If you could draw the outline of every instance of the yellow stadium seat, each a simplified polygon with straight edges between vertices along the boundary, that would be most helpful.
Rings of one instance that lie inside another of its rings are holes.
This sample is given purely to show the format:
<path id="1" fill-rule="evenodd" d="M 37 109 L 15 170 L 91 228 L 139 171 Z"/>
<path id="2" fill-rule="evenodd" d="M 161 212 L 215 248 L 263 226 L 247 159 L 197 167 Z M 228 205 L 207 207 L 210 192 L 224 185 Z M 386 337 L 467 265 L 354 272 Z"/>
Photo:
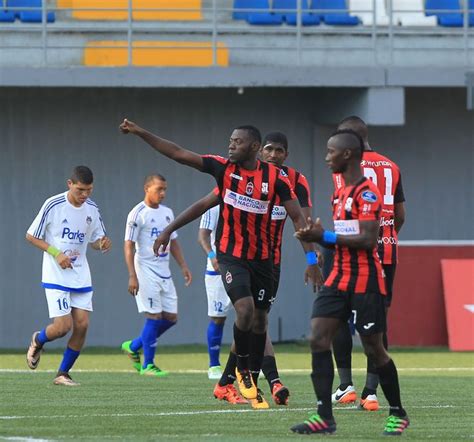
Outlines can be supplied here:
<path id="1" fill-rule="evenodd" d="M 187 21 L 202 20 L 202 14 L 201 8 L 202 4 L 202 0 L 132 0 L 132 6 L 133 12 L 132 16 L 134 20 L 147 20 L 164 21 L 168 20 Z M 128 14 L 129 0 L 58 0 L 58 4 L 69 4 L 73 9 L 72 14 L 73 18 L 81 20 L 127 20 Z M 152 8 L 158 8 L 169 9 L 160 11 L 146 10 Z"/>
<path id="2" fill-rule="evenodd" d="M 213 65 L 213 54 L 211 42 L 155 41 L 134 41 L 132 47 L 132 65 L 143 67 L 208 67 Z M 126 41 L 95 41 L 87 44 L 84 53 L 84 65 L 92 67 L 119 67 L 128 65 L 128 50 Z M 229 52 L 224 43 L 218 43 L 217 48 L 217 66 L 226 67 L 229 65 Z"/>

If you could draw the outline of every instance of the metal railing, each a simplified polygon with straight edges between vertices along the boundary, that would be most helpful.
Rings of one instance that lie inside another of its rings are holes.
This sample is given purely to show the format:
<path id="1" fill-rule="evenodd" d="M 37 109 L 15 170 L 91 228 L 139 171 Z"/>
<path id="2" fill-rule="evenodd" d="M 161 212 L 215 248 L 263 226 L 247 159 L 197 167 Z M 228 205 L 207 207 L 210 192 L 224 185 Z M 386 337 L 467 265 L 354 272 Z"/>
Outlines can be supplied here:
<path id="1" fill-rule="evenodd" d="M 123 33 L 126 37 L 126 46 L 114 45 L 109 48 L 127 48 L 128 63 L 131 67 L 133 49 L 146 47 L 134 44 L 137 35 L 152 32 L 156 35 L 173 34 L 192 36 L 200 34 L 196 42 L 204 37 L 209 38 L 212 51 L 213 66 L 217 66 L 218 39 L 226 39 L 228 50 L 241 49 L 250 51 L 254 49 L 269 50 L 284 49 L 296 52 L 296 65 L 301 65 L 303 52 L 310 50 L 328 50 L 326 46 L 317 46 L 314 40 L 304 41 L 319 35 L 344 35 L 365 36 L 370 39 L 370 44 L 361 48 L 372 51 L 375 64 L 380 64 L 377 54 L 377 45 L 381 39 L 388 40 L 389 64 L 393 63 L 394 51 L 405 50 L 396 46 L 396 38 L 404 35 L 433 36 L 448 36 L 456 39 L 453 50 L 464 52 L 464 65 L 470 65 L 471 53 L 474 49 L 474 28 L 469 27 L 469 18 L 474 16 L 474 10 L 468 10 L 468 1 L 465 0 L 461 10 L 430 10 L 430 13 L 463 14 L 463 26 L 458 28 L 400 26 L 394 22 L 394 16 L 401 13 L 409 14 L 426 12 L 422 10 L 398 10 L 393 7 L 393 0 L 386 0 L 388 24 L 384 26 L 377 24 L 377 0 L 372 0 L 372 8 L 367 10 L 351 10 L 350 14 L 372 14 L 372 23 L 368 26 L 362 25 L 340 28 L 332 26 L 303 26 L 303 14 L 308 13 L 315 14 L 340 13 L 342 10 L 302 10 L 302 0 L 297 0 L 297 8 L 293 10 L 275 10 L 271 11 L 279 14 L 296 13 L 296 26 L 282 25 L 278 27 L 253 26 L 232 19 L 233 8 L 229 5 L 225 7 L 218 6 L 219 0 L 208 0 L 208 6 L 198 9 L 205 16 L 202 21 L 171 22 L 140 20 L 134 19 L 134 12 L 196 12 L 196 9 L 170 8 L 133 8 L 133 0 L 128 0 L 128 8 L 58 8 L 50 1 L 44 0 L 40 8 L 25 7 L 19 8 L 7 8 L 6 0 L 0 0 L 4 8 L 14 12 L 27 11 L 41 11 L 42 23 L 34 24 L 17 23 L 11 24 L 0 23 L 0 31 L 6 31 L 9 36 L 29 32 L 38 33 L 38 44 L 0 44 L 0 50 L 15 49 L 38 49 L 42 51 L 42 65 L 49 66 L 48 54 L 52 49 L 66 50 L 83 49 L 85 44 L 69 45 L 60 45 L 50 42 L 55 34 L 67 32 L 72 35 L 87 35 L 87 33 Z M 93 20 L 74 20 L 69 16 L 72 11 L 95 11 L 126 12 L 126 20 L 97 21 Z M 251 46 L 238 43 L 243 35 L 260 35 L 294 37 L 281 42 L 277 47 L 256 38 Z M 330 50 L 342 50 L 361 49 L 360 45 L 356 47 L 345 44 L 341 47 L 333 46 Z M 54 23 L 47 23 L 48 12 L 54 12 L 61 18 Z M 242 12 L 262 12 L 262 9 L 238 9 Z M 423 49 L 443 49 L 431 45 Z"/>

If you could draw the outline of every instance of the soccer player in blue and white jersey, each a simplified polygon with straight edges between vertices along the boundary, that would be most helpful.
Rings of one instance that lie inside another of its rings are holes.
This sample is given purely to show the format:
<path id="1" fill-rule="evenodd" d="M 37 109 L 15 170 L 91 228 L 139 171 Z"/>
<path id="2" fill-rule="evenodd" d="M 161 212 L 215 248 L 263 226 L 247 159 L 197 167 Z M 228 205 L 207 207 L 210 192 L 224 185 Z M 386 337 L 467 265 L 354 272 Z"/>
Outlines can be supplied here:
<path id="1" fill-rule="evenodd" d="M 161 203 L 165 197 L 167 188 L 167 181 L 162 175 L 154 174 L 146 177 L 144 185 L 144 200 L 135 206 L 130 212 L 127 219 L 124 249 L 125 259 L 129 273 L 128 292 L 135 297 L 139 313 L 145 313 L 145 322 L 141 335 L 133 340 L 123 342 L 122 347 L 132 361 L 134 367 L 141 375 L 162 376 L 169 374 L 156 366 L 154 362 L 157 339 L 167 330 L 177 323 L 177 295 L 169 267 L 169 252 L 182 270 L 186 287 L 191 283 L 192 275 L 185 261 L 176 233 L 172 235 L 169 248 L 155 257 L 153 246 L 155 239 L 174 218 L 173 211 Z M 141 365 L 139 350 L 143 347 L 144 358 Z"/>
<path id="2" fill-rule="evenodd" d="M 215 206 L 205 212 L 201 219 L 198 235 L 198 241 L 207 255 L 207 265 L 205 273 L 205 283 L 208 302 L 208 314 L 210 321 L 207 330 L 209 360 L 208 379 L 220 379 L 222 375 L 222 370 L 219 359 L 225 321 L 229 310 L 231 306 L 231 302 L 226 292 L 222 281 L 216 256 L 215 241 L 215 235 L 219 214 L 219 206 Z"/>
<path id="3" fill-rule="evenodd" d="M 46 343 L 64 336 L 72 329 L 72 334 L 70 338 L 56 377 L 53 381 L 55 385 L 78 386 L 79 384 L 71 379 L 69 372 L 79 355 L 84 344 L 89 322 L 89 312 L 93 311 L 92 304 L 93 290 L 90 271 L 86 255 L 88 243 L 93 249 L 107 252 L 111 246 L 111 241 L 107 236 L 98 207 L 89 197 L 93 189 L 93 173 L 87 166 L 78 166 L 73 169 L 71 177 L 67 182 L 68 191 L 47 199 L 28 230 L 26 238 L 29 242 L 43 251 L 42 284 L 45 289 L 48 306 L 49 315 L 54 321 L 40 331 L 34 332 L 27 354 L 27 363 L 30 369 L 37 369 L 43 347 Z"/>

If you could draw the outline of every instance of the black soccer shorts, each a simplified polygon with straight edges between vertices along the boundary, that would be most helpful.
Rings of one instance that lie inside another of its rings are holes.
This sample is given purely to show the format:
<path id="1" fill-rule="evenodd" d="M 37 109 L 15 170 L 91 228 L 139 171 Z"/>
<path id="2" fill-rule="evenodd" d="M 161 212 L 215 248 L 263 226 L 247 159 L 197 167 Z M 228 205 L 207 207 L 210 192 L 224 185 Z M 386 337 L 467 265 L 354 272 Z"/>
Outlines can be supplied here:
<path id="1" fill-rule="evenodd" d="M 356 329 L 360 335 L 370 335 L 378 333 L 382 333 L 386 331 L 385 301 L 385 296 L 377 292 L 356 293 L 338 290 L 324 285 L 319 292 L 313 304 L 312 318 L 324 317 L 333 318 L 337 318 L 344 322 L 348 321 L 352 313 L 354 313 L 354 322 Z"/>
<path id="2" fill-rule="evenodd" d="M 268 310 L 272 302 L 274 293 L 273 274 L 273 264 L 271 259 L 263 260 L 246 260 L 234 257 L 227 254 L 218 253 L 217 258 L 222 279 L 227 293 L 233 304 L 239 299 L 248 296 L 249 290 L 254 300 L 255 308 L 259 309 Z"/>

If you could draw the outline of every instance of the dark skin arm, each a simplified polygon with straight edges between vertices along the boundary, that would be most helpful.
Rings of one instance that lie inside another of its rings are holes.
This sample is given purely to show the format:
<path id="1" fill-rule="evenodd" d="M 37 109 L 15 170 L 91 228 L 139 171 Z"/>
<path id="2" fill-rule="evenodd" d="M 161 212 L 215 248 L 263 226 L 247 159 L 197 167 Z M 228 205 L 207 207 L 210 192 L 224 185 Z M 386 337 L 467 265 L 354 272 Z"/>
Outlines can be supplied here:
<path id="1" fill-rule="evenodd" d="M 399 203 L 396 203 L 394 207 L 394 226 L 397 233 L 399 233 L 405 221 L 405 207 L 403 202 Z"/>
<path id="2" fill-rule="evenodd" d="M 211 240 L 211 230 L 203 228 L 200 228 L 198 232 L 198 242 L 201 246 L 206 254 L 207 255 L 212 251 Z M 212 265 L 215 271 L 219 271 L 219 268 L 216 257 L 212 257 L 211 260 Z"/>
<path id="3" fill-rule="evenodd" d="M 342 246 L 357 249 L 363 249 L 370 250 L 376 248 L 379 230 L 379 220 L 375 220 L 371 221 L 359 221 L 359 227 L 360 233 L 356 235 L 337 235 L 336 244 Z M 323 244 L 322 238 L 324 231 L 324 229 L 319 218 L 314 222 L 309 218 L 307 227 L 298 230 L 295 235 L 299 240 L 319 242 L 318 243 Z"/>
<path id="4" fill-rule="evenodd" d="M 304 216 L 300 205 L 297 200 L 289 200 L 283 203 L 283 204 L 294 225 L 296 233 L 301 230 L 307 228 Z M 323 282 L 321 271 L 318 265 L 312 265 L 307 267 L 305 274 L 305 283 L 311 280 L 313 284 L 313 291 L 316 291 L 317 287 L 321 286 Z M 315 251 L 313 244 L 312 244 L 304 239 L 300 239 L 301 244 L 305 252 Z"/>
<path id="5" fill-rule="evenodd" d="M 162 138 L 142 128 L 136 124 L 126 119 L 122 123 L 119 127 L 123 134 L 127 134 L 131 133 L 140 137 L 155 150 L 169 158 L 177 162 L 194 168 L 200 171 L 203 169 L 203 164 L 202 157 L 196 153 L 188 150 L 172 142 Z"/>
<path id="6" fill-rule="evenodd" d="M 171 233 L 188 224 L 199 217 L 209 209 L 219 204 L 219 197 L 212 192 L 196 202 L 176 217 L 163 231 L 156 239 L 153 247 L 155 254 L 158 254 L 161 248 L 165 249 L 169 242 Z"/>

